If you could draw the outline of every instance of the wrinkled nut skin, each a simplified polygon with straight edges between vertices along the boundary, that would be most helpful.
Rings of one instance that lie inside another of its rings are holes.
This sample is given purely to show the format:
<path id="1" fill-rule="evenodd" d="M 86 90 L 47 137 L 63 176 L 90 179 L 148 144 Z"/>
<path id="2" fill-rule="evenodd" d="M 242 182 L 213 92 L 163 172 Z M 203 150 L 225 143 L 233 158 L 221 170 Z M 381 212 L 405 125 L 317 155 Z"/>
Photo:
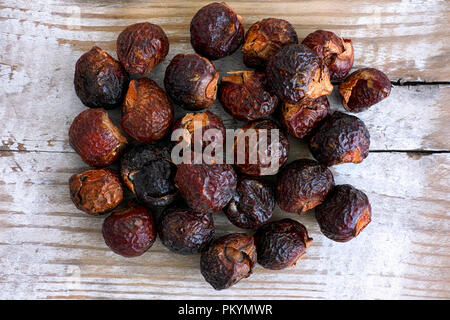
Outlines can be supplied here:
<path id="1" fill-rule="evenodd" d="M 165 72 L 164 85 L 167 93 L 171 99 L 186 109 L 191 110 L 200 110 L 210 107 L 214 102 L 216 98 L 219 74 L 213 64 L 207 59 L 195 53 L 188 53 L 186 54 L 178 54 L 172 59 Z"/>
<path id="2" fill-rule="evenodd" d="M 334 81 L 341 80 L 347 76 L 353 66 L 354 58 L 354 52 L 352 42 L 350 39 L 344 39 L 329 31 L 321 30 L 317 30 L 308 35 L 302 42 L 302 43 L 310 48 L 322 59 L 329 70 L 331 80 Z"/>
<path id="3" fill-rule="evenodd" d="M 289 142 L 285 134 L 277 127 L 275 123 L 269 120 L 264 120 L 250 123 L 243 127 L 242 130 L 237 133 L 234 143 L 234 150 L 235 164 L 241 173 L 253 176 L 273 175 L 277 173 L 279 169 L 286 163 L 289 152 Z M 272 134 L 271 130 L 279 130 L 279 141 L 275 146 L 278 150 L 272 154 Z M 252 141 L 251 137 L 245 137 L 249 129 L 255 129 L 257 138 Z M 258 153 L 259 149 L 263 150 L 264 156 L 268 159 L 270 159 L 269 163 L 264 163 Z M 260 144 L 260 135 L 264 135 L 267 131 L 267 145 Z M 279 160 L 278 165 L 270 166 L 274 160 L 277 154 Z M 245 143 L 245 153 L 241 155 L 244 150 L 240 150 Z M 255 158 L 257 163 L 253 163 Z"/>
<path id="4" fill-rule="evenodd" d="M 307 46 L 300 44 L 285 45 L 278 53 L 269 60 L 266 70 L 268 83 L 274 93 L 284 102 L 295 103 L 304 98 L 315 99 L 321 96 L 330 94 L 334 90 L 330 80 L 328 68 L 323 64 L 321 59 Z"/>
<path id="5" fill-rule="evenodd" d="M 121 182 L 117 173 L 108 169 L 99 169 L 97 170 L 88 170 L 81 173 L 72 175 L 69 181 L 70 195 L 73 202 L 78 209 L 81 210 L 90 215 L 98 215 L 114 209 L 123 201 L 123 191 Z"/>
<path id="6" fill-rule="evenodd" d="M 190 25 L 191 45 L 197 53 L 211 60 L 218 59 L 231 54 L 236 51 L 243 41 L 244 37 L 244 28 L 242 24 L 242 18 L 233 11 L 225 2 L 219 3 L 215 2 L 205 6 L 198 11 L 193 18 Z"/>
<path id="7" fill-rule="evenodd" d="M 173 252 L 181 254 L 196 254 L 202 252 L 212 240 L 215 232 L 214 224 L 212 214 L 208 213 L 198 213 L 188 208 L 171 207 L 165 210 L 163 213 L 158 226 L 158 234 L 163 244 Z"/>
<path id="8" fill-rule="evenodd" d="M 236 174 L 231 166 L 227 164 L 185 164 L 181 163 L 178 167 L 175 178 L 175 182 L 182 196 L 190 208 L 199 213 L 212 213 L 223 209 L 228 203 L 232 197 L 236 189 L 237 182 L 237 178 Z"/>
<path id="9" fill-rule="evenodd" d="M 146 22 L 144 23 L 139 23 L 128 26 L 119 34 L 116 45 L 117 47 L 117 55 L 119 60 L 126 70 L 131 74 L 138 74 L 143 75 L 147 74 L 157 65 L 164 60 L 169 50 L 169 42 L 165 33 L 161 27 L 157 25 Z"/>
<path id="10" fill-rule="evenodd" d="M 286 218 L 284 219 L 268 223 L 259 228 L 254 235 L 255 243 L 257 250 L 257 255 L 258 263 L 267 269 L 278 270 L 284 269 L 295 265 L 305 254 L 308 247 L 312 243 L 313 239 L 308 236 L 308 232 L 304 225 L 294 220 Z"/>
<path id="11" fill-rule="evenodd" d="M 302 138 L 308 135 L 317 127 L 319 123 L 329 115 L 330 111 L 330 105 L 327 96 L 323 96 L 313 100 L 307 99 L 303 99 L 298 103 L 292 104 L 283 102 L 281 116 L 281 123 L 288 133 L 298 138 Z"/>
<path id="12" fill-rule="evenodd" d="M 337 185 L 330 193 L 325 201 L 317 207 L 315 215 L 323 234 L 327 237 L 335 241 L 342 242 L 348 241 L 356 237 L 371 221 L 371 206 L 365 193 L 357 189 L 350 185 Z"/>
<path id="13" fill-rule="evenodd" d="M 121 125 L 125 133 L 137 141 L 142 143 L 151 144 L 163 138 L 169 131 L 173 121 L 174 110 L 172 105 L 165 93 L 154 81 L 148 78 L 143 78 L 131 81 L 124 101 Z"/>
<path id="14" fill-rule="evenodd" d="M 128 84 L 128 76 L 125 70 L 120 63 L 113 58 L 106 52 L 98 47 L 94 46 L 91 50 L 83 54 L 78 60 L 76 64 L 74 78 L 74 85 L 77 96 L 79 97 L 83 104 L 91 108 L 97 108 L 112 109 L 118 106 L 122 103 Z"/>
<path id="15" fill-rule="evenodd" d="M 119 156 L 127 143 L 126 138 L 121 134 L 119 130 L 111 121 L 106 111 L 102 109 L 89 109 L 80 113 L 73 121 L 69 129 L 69 142 L 72 147 L 80 156 L 84 162 L 93 167 L 105 167 L 111 165 Z"/>
<path id="16" fill-rule="evenodd" d="M 242 48 L 243 58 L 245 65 L 251 68 L 265 68 L 268 60 L 278 52 L 285 45 L 298 43 L 298 36 L 293 26 L 287 20 L 272 18 L 268 18 L 257 22 L 249 28 L 245 35 L 244 43 Z"/>
<path id="17" fill-rule="evenodd" d="M 327 195 L 334 186 L 334 179 L 333 175 L 329 169 L 321 165 L 316 161 L 308 159 L 300 159 L 292 162 L 284 167 L 277 180 L 276 193 L 276 197 L 277 203 L 281 209 L 287 212 L 302 214 L 315 207 L 324 201 Z"/>
<path id="18" fill-rule="evenodd" d="M 311 152 L 316 160 L 325 165 L 330 166 L 345 163 L 360 163 L 368 156 L 370 144 L 370 135 L 363 121 L 354 116 L 339 112 L 334 112 L 332 115 L 325 119 L 311 139 L 309 145 Z"/>
<path id="19" fill-rule="evenodd" d="M 139 145 L 127 151 L 121 158 L 121 176 L 126 185 L 136 196 L 139 202 L 148 206 L 165 206 L 171 203 L 177 198 L 178 192 L 174 182 L 177 167 L 171 160 L 171 147 L 167 144 L 159 143 L 155 145 Z"/>
<path id="20" fill-rule="evenodd" d="M 230 222 L 238 227 L 246 229 L 256 229 L 269 220 L 272 216 L 275 206 L 275 196 L 272 186 L 264 182 L 250 178 L 245 178 L 240 180 L 239 180 L 235 194 L 224 211 Z"/>
<path id="21" fill-rule="evenodd" d="M 389 78 L 382 72 L 373 68 L 363 68 L 353 73 L 339 85 L 339 90 L 342 100 L 342 104 L 347 111 L 357 113 L 365 110 L 389 96 L 391 89 L 391 84 Z"/>
<path id="22" fill-rule="evenodd" d="M 141 255 L 147 251 L 152 246 L 156 239 L 156 227 L 151 212 L 141 206 L 133 206 L 115 211 L 106 218 L 103 223 L 102 231 L 105 242 L 110 249 L 117 254 L 127 257 L 136 257 Z"/>
<path id="23" fill-rule="evenodd" d="M 265 74 L 261 72 L 245 71 L 236 71 L 228 73 L 232 76 L 222 77 L 219 93 L 219 100 L 226 111 L 236 119 L 242 121 L 252 121 L 264 118 L 272 114 L 275 110 L 278 104 L 278 99 L 276 95 L 271 95 L 266 89 L 266 79 Z"/>
<path id="24" fill-rule="evenodd" d="M 257 259 L 253 236 L 241 233 L 234 233 L 223 236 L 214 241 L 201 255 L 200 266 L 201 272 L 206 281 L 216 290 L 220 290 L 228 288 L 232 286 L 241 280 L 250 276 Z"/>

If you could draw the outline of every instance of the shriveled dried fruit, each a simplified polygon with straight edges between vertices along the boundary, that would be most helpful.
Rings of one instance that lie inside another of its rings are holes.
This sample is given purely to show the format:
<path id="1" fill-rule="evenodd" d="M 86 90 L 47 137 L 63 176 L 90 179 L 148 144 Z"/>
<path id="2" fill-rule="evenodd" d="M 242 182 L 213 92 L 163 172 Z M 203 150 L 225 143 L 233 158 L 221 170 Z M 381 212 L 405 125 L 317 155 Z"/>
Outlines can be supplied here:
<path id="1" fill-rule="evenodd" d="M 164 206 L 169 204 L 177 198 L 178 191 L 175 185 L 174 180 L 177 168 L 171 161 L 171 147 L 167 144 L 159 143 L 155 145 L 142 145 L 136 146 L 125 153 L 121 159 L 121 174 L 124 181 L 128 188 L 136 195 L 138 200 L 143 204 L 153 206 Z"/>
<path id="2" fill-rule="evenodd" d="M 307 159 L 300 159 L 292 162 L 283 169 L 278 178 L 276 190 L 276 195 L 277 203 L 281 209 L 287 212 L 302 214 L 323 202 L 329 192 L 334 186 L 334 179 L 330 170 L 313 160 Z"/>
<path id="3" fill-rule="evenodd" d="M 310 49 L 307 46 L 300 44 L 285 45 L 278 53 L 269 60 L 266 70 L 266 74 L 268 79 L 268 83 L 271 87 L 274 93 L 284 102 L 295 103 L 304 98 L 315 99 L 321 96 L 330 94 L 333 89 L 330 79 L 328 69 L 322 62 L 322 60 Z"/>
<path id="4" fill-rule="evenodd" d="M 162 243 L 172 251 L 181 254 L 194 254 L 202 252 L 206 248 L 213 238 L 215 229 L 212 214 L 208 213 L 198 213 L 189 208 L 177 207 L 172 207 L 165 210 L 162 215 L 158 227 L 158 233 Z"/>
<path id="5" fill-rule="evenodd" d="M 102 109 L 89 109 L 80 113 L 73 121 L 69 129 L 69 142 L 73 149 L 80 155 L 84 162 L 93 167 L 103 167 L 111 165 L 117 159 L 127 143 L 126 138 L 121 134 L 119 130 L 111 121 L 106 111 Z"/>
<path id="6" fill-rule="evenodd" d="M 179 54 L 174 57 L 168 66 L 165 72 L 164 84 L 167 94 L 177 103 L 187 109 L 198 110 L 210 107 L 214 102 L 216 98 L 217 88 L 217 83 L 219 78 L 219 74 L 213 64 L 207 59 L 195 53 L 188 53 L 184 54 Z"/>
<path id="7" fill-rule="evenodd" d="M 129 73 L 143 75 L 147 74 L 157 65 L 164 60 L 169 50 L 169 42 L 165 33 L 161 27 L 151 23 L 145 22 L 131 25 L 125 28 L 118 37 L 116 45 L 117 45 L 117 55 L 120 62 Z"/>
<path id="8" fill-rule="evenodd" d="M 347 111 L 352 112 L 360 112 L 365 110 L 389 96 L 391 89 L 391 84 L 388 77 L 382 72 L 373 68 L 363 68 L 353 73 L 339 85 L 339 91 L 342 98 L 342 104 Z"/>
<path id="9" fill-rule="evenodd" d="M 345 242 L 354 238 L 371 222 L 371 207 L 368 198 L 365 193 L 357 189 L 350 185 L 338 185 L 330 192 L 326 200 L 316 208 L 316 218 L 323 234 L 334 241 Z"/>
<path id="10" fill-rule="evenodd" d="M 360 163 L 368 156 L 370 144 L 370 135 L 363 121 L 354 116 L 339 112 L 335 112 L 325 120 L 312 137 L 310 141 L 310 150 L 316 160 L 325 165 L 330 166 L 342 163 L 349 163 L 347 162 Z"/>
<path id="11" fill-rule="evenodd" d="M 238 183 L 235 195 L 232 198 L 226 209 L 224 211 L 229 220 L 235 225 L 241 228 L 248 229 L 255 229 L 259 227 L 270 219 L 274 210 L 275 204 L 275 196 L 272 186 L 259 180 L 248 178 L 242 178 Z"/>
<path id="12" fill-rule="evenodd" d="M 114 212 L 104 220 L 102 230 L 104 240 L 108 247 L 117 254 L 127 257 L 134 257 L 139 256 L 146 252 L 153 244 L 156 239 L 156 229 L 151 212 L 141 206 L 133 206 L 121 209 Z"/>
<path id="13" fill-rule="evenodd" d="M 316 30 L 305 38 L 302 43 L 310 48 L 322 59 L 328 68 L 330 73 L 330 77 L 332 81 L 343 79 L 349 72 L 353 66 L 354 56 L 354 52 L 352 42 L 350 39 L 346 39 L 339 37 L 333 32 L 322 30 Z"/>
<path id="14" fill-rule="evenodd" d="M 180 164 L 176 173 L 175 182 L 179 189 L 180 193 L 186 201 L 190 208 L 197 212 L 204 213 L 211 213 L 223 209 L 228 203 L 236 190 L 237 178 L 233 168 L 227 164 Z"/>
<path id="15" fill-rule="evenodd" d="M 234 144 L 234 148 L 235 164 L 242 173 L 254 176 L 273 175 L 277 173 L 279 169 L 286 163 L 289 151 L 289 141 L 283 132 L 270 120 L 265 120 L 251 123 L 245 126 L 237 133 Z M 278 141 L 275 140 L 273 130 L 278 130 Z"/>
<path id="16" fill-rule="evenodd" d="M 229 288 L 241 280 L 250 276 L 257 259 L 256 254 L 256 250 L 253 237 L 249 235 L 241 233 L 235 233 L 226 235 L 216 240 L 209 246 L 207 250 L 202 253 L 200 265 L 202 275 L 205 279 L 214 289 L 219 290 Z"/>
<path id="17" fill-rule="evenodd" d="M 298 138 L 302 138 L 310 134 L 319 123 L 329 115 L 330 109 L 329 101 L 326 96 L 323 96 L 313 100 L 309 99 L 303 99 L 299 102 L 294 104 L 288 103 L 283 103 L 282 107 L 281 120 L 282 124 L 290 134 Z"/>
<path id="18" fill-rule="evenodd" d="M 81 210 L 90 215 L 98 215 L 114 209 L 123 201 L 123 189 L 117 173 L 108 169 L 99 169 L 97 170 L 88 170 L 81 173 L 72 175 L 69 181 L 70 192 L 71 198 L 76 207 Z"/>
<path id="19" fill-rule="evenodd" d="M 257 253 L 258 263 L 267 269 L 278 270 L 293 266 L 302 258 L 313 239 L 308 236 L 308 232 L 304 225 L 294 220 L 286 218 L 281 220 L 268 223 L 265 224 L 257 230 L 254 236 Z"/>
<path id="20" fill-rule="evenodd" d="M 122 103 L 128 84 L 128 76 L 123 66 L 106 52 L 98 47 L 94 46 L 91 50 L 83 54 L 78 60 L 76 64 L 74 78 L 74 84 L 76 93 L 84 105 L 93 108 L 100 108 L 111 109 L 116 107 Z"/>
<path id="21" fill-rule="evenodd" d="M 248 67 L 261 68 L 265 68 L 266 65 L 269 59 L 273 56 L 284 46 L 290 44 L 298 44 L 298 39 L 297 34 L 293 26 L 287 20 L 272 18 L 267 18 L 253 24 L 248 30 L 245 35 L 244 44 L 242 48 L 244 62 Z"/>
<path id="22" fill-rule="evenodd" d="M 274 112 L 278 104 L 278 97 L 270 94 L 266 89 L 266 79 L 265 74 L 261 72 L 245 71 L 235 71 L 233 72 L 227 72 L 232 76 L 222 77 L 219 94 L 219 99 L 225 110 L 235 118 L 241 121 L 251 121 L 261 119 L 268 116 Z"/>
<path id="23" fill-rule="evenodd" d="M 126 133 L 135 140 L 142 143 L 154 143 L 158 140 L 162 139 L 168 132 L 173 121 L 174 110 L 172 105 L 165 93 L 154 81 L 148 78 L 142 78 L 131 81 L 125 99 L 123 106 L 123 111 L 121 125 L 125 133 Z"/>
<path id="24" fill-rule="evenodd" d="M 233 11 L 225 2 L 219 3 L 214 2 L 205 6 L 198 11 L 193 18 L 190 25 L 191 43 L 195 51 L 201 55 L 206 57 L 211 60 L 218 59 L 231 54 L 236 51 L 243 41 L 244 37 L 244 29 L 242 23 L 242 18 Z"/>

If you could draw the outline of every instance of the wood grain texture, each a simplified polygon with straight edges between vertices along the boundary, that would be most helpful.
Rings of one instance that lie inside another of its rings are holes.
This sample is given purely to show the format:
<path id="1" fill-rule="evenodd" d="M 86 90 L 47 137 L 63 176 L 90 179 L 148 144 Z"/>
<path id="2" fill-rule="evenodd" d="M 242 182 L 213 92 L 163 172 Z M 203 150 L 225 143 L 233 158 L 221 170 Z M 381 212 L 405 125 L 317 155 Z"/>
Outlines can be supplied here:
<path id="1" fill-rule="evenodd" d="M 77 299 L 110 298 L 179 299 L 227 299 L 236 298 L 291 299 L 316 298 L 349 299 L 424 298 L 450 299 L 450 134 L 448 129 L 449 117 L 450 84 L 394 86 L 390 97 L 358 116 L 366 123 L 371 134 L 371 154 L 361 165 L 343 164 L 332 168 L 337 184 L 348 183 L 367 192 L 373 208 L 373 221 L 359 237 L 347 243 L 335 243 L 321 235 L 312 213 L 300 217 L 277 211 L 274 220 L 287 216 L 305 223 L 314 240 L 305 257 L 295 267 L 280 271 L 270 271 L 257 266 L 253 275 L 230 289 L 218 292 L 205 283 L 199 271 L 199 256 L 182 256 L 171 253 L 158 240 L 146 255 L 128 260 L 112 253 L 105 245 L 101 233 L 102 218 L 84 216 L 71 203 L 68 190 L 68 177 L 87 168 L 68 145 L 67 132 L 74 117 L 85 108 L 76 96 L 73 87 L 74 65 L 79 56 L 95 44 L 115 55 L 115 38 L 124 27 L 135 22 L 150 21 L 161 25 L 168 34 L 171 46 L 168 58 L 151 72 L 150 77 L 161 85 L 165 68 L 174 54 L 192 51 L 189 41 L 189 22 L 197 10 L 209 1 L 183 1 L 51 0 L 36 2 L 21 0 L 0 0 L 0 172 L 0 298 Z M 392 81 L 429 81 L 450 82 L 450 67 L 448 57 L 450 53 L 449 2 L 436 0 L 372 1 L 255 1 L 229 1 L 243 19 L 247 29 L 254 21 L 270 16 L 285 18 L 292 22 L 301 38 L 317 28 L 333 30 L 354 40 L 356 53 L 355 68 L 370 66 L 386 71 Z M 244 69 L 241 53 L 214 62 L 222 76 L 229 70 Z M 290 160 L 310 156 L 305 143 L 292 138 Z M 215 218 L 218 235 L 241 230 L 231 225 L 221 212 Z M 226 126 L 232 128 L 243 125 L 232 119 L 217 102 L 211 110 L 223 118 Z M 336 89 L 330 97 L 333 110 L 342 110 Z M 120 110 L 112 110 L 111 115 L 116 124 L 120 117 Z M 185 112 L 176 106 L 176 114 L 180 117 Z"/>

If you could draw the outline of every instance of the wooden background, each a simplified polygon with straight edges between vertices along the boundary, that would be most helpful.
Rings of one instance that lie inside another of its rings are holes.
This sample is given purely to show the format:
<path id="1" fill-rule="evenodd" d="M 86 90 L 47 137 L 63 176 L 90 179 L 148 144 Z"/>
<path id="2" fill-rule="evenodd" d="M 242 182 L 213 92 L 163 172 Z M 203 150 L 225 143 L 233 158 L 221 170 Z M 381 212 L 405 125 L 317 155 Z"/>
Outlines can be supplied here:
<path id="1" fill-rule="evenodd" d="M 244 18 L 245 28 L 263 17 L 284 17 L 296 27 L 300 40 L 317 28 L 327 29 L 352 39 L 355 47 L 355 68 L 366 66 L 378 68 L 388 74 L 394 86 L 390 97 L 359 116 L 366 122 L 372 136 L 371 153 L 361 165 L 343 164 L 332 168 L 337 184 L 350 183 L 368 193 L 373 209 L 373 221 L 357 238 L 347 243 L 335 243 L 321 235 L 312 213 L 302 216 L 277 212 L 274 218 L 289 217 L 297 219 L 306 225 L 314 241 L 307 254 L 295 267 L 281 271 L 270 271 L 256 265 L 253 275 L 228 290 L 214 291 L 203 279 L 199 270 L 199 256 L 182 256 L 171 253 L 159 241 L 143 256 L 130 260 L 114 254 L 105 246 L 101 233 L 102 218 L 88 217 L 77 211 L 69 199 L 68 178 L 87 167 L 68 145 L 67 131 L 73 118 L 85 108 L 76 96 L 73 87 L 74 65 L 79 56 L 95 44 L 115 55 L 115 39 L 124 27 L 136 22 L 147 21 L 162 25 L 170 40 L 170 51 L 166 61 L 149 74 L 160 84 L 166 65 L 175 54 L 192 50 L 189 41 L 189 25 L 192 15 L 208 1 L 160 1 L 76 0 L 42 1 L 0 0 L 0 298 L 74 299 L 115 298 L 174 299 L 178 298 L 225 299 L 229 298 L 288 299 L 319 298 L 346 299 L 450 299 L 450 167 L 450 101 L 450 5 L 448 1 L 426 0 L 382 1 L 229 1 L 230 5 Z M 233 56 L 214 62 L 222 75 L 228 70 L 244 68 L 238 51 Z M 227 221 L 222 213 L 216 213 L 215 219 L 219 235 L 238 230 Z M 291 159 L 310 156 L 305 144 L 291 140 L 294 146 Z M 216 104 L 212 110 L 223 116 L 227 127 L 239 126 Z M 334 91 L 331 97 L 333 109 L 342 109 Z M 117 119 L 121 111 L 115 109 L 113 117 Z"/>

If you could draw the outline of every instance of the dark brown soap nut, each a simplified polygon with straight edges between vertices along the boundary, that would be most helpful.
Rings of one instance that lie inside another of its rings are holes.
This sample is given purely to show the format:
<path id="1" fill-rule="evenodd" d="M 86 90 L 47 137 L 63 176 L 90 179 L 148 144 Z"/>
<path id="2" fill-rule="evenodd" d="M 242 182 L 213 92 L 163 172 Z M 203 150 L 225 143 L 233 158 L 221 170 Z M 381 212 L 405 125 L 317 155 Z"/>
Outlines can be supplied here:
<path id="1" fill-rule="evenodd" d="M 223 209 L 228 203 L 232 197 L 236 189 L 237 181 L 237 177 L 232 167 L 227 164 L 182 164 L 179 165 L 175 178 L 175 182 L 182 196 L 190 208 L 199 213 L 212 213 Z"/>
<path id="2" fill-rule="evenodd" d="M 382 72 L 373 68 L 363 68 L 353 73 L 339 85 L 339 91 L 342 98 L 342 104 L 347 111 L 352 112 L 360 112 L 365 110 L 389 96 L 391 89 L 391 84 L 389 78 Z"/>
<path id="3" fill-rule="evenodd" d="M 250 276 L 257 259 L 253 236 L 241 233 L 232 233 L 224 236 L 216 240 L 202 253 L 201 257 L 200 266 L 201 272 L 206 281 L 216 290 L 220 290 L 228 288 L 232 286 L 241 280 Z"/>
<path id="4" fill-rule="evenodd" d="M 199 213 L 192 210 L 193 209 L 178 207 L 167 208 L 162 214 L 158 227 L 158 234 L 163 244 L 173 252 L 181 254 L 194 254 L 202 252 L 206 248 L 213 238 L 215 229 L 212 214 L 208 213 Z"/>
<path id="5" fill-rule="evenodd" d="M 195 51 L 201 55 L 213 60 L 218 59 L 231 54 L 236 51 L 243 41 L 244 37 L 244 28 L 242 24 L 242 18 L 238 15 L 224 2 L 220 3 L 215 2 L 205 6 L 198 11 L 193 18 L 190 26 L 191 44 Z"/>
<path id="6" fill-rule="evenodd" d="M 298 36 L 293 26 L 287 20 L 272 18 L 267 18 L 254 23 L 247 31 L 242 49 L 243 55 L 243 60 L 246 66 L 254 68 L 265 68 L 268 60 L 278 52 L 285 45 L 298 43 Z"/>
<path id="7" fill-rule="evenodd" d="M 257 255 L 258 263 L 265 268 L 275 270 L 279 270 L 293 266 L 304 256 L 313 239 L 308 236 L 308 232 L 304 225 L 292 219 L 288 218 L 267 223 L 258 229 L 254 235 L 255 243 L 257 250 Z"/>
<path id="8" fill-rule="evenodd" d="M 334 177 L 330 170 L 313 160 L 307 159 L 300 159 L 292 162 L 284 167 L 279 176 L 277 181 L 276 192 L 276 197 L 277 203 L 281 209 L 287 212 L 302 214 L 315 207 L 324 201 L 328 193 L 334 186 Z"/>
<path id="9" fill-rule="evenodd" d="M 241 228 L 248 229 L 256 229 L 269 220 L 272 216 L 275 205 L 275 198 L 274 191 L 271 185 L 260 180 L 249 178 L 244 178 L 239 180 L 235 194 L 224 211 L 230 222 Z"/>
<path id="10" fill-rule="evenodd" d="M 316 160 L 325 165 L 330 166 L 343 163 L 360 163 L 368 156 L 370 144 L 370 135 L 363 121 L 354 116 L 339 112 L 335 112 L 324 120 L 312 137 L 309 145 L 311 152 Z"/>
<path id="11" fill-rule="evenodd" d="M 232 72 L 227 72 L 232 76 L 222 77 L 219 93 L 219 100 L 226 111 L 239 121 L 252 121 L 264 118 L 272 114 L 275 110 L 278 104 L 278 99 L 276 95 L 271 95 L 266 89 L 266 79 L 265 74 L 261 72 L 245 71 L 236 71 Z"/>
<path id="12" fill-rule="evenodd" d="M 335 241 L 342 242 L 348 241 L 356 237 L 371 221 L 371 206 L 365 193 L 357 189 L 350 185 L 338 185 L 330 192 L 326 200 L 320 205 L 316 209 L 315 215 L 323 234 L 327 237 Z"/>
<path id="13" fill-rule="evenodd" d="M 84 105 L 93 108 L 100 108 L 111 109 L 117 107 L 122 103 L 128 84 L 128 76 L 125 70 L 120 63 L 113 58 L 106 52 L 98 47 L 94 46 L 91 50 L 83 54 L 78 60 L 76 64 L 74 78 L 74 85 L 76 93 Z"/>
<path id="14" fill-rule="evenodd" d="M 80 155 L 84 162 L 93 167 L 105 167 L 110 165 L 117 159 L 127 143 L 127 139 L 123 136 L 119 130 L 111 121 L 106 111 L 102 109 L 89 109 L 80 113 L 73 121 L 69 129 L 69 142 L 73 149 Z"/>
<path id="15" fill-rule="evenodd" d="M 303 99 L 298 103 L 293 104 L 289 103 L 282 103 L 281 122 L 284 128 L 286 128 L 287 132 L 298 138 L 302 138 L 310 134 L 319 123 L 329 115 L 330 111 L 330 105 L 327 96 L 323 96 L 316 99 Z"/>
<path id="16" fill-rule="evenodd" d="M 207 59 L 195 53 L 177 54 L 172 60 L 165 71 L 164 84 L 167 94 L 177 103 L 183 107 L 190 110 L 198 110 L 210 107 L 214 102 L 216 97 L 219 74 L 213 64 Z"/>
<path id="17" fill-rule="evenodd" d="M 163 143 L 159 143 L 154 145 L 139 145 L 132 148 L 125 153 L 121 159 L 121 176 L 127 187 L 135 194 L 137 198 L 142 204 L 152 206 L 165 206 L 171 203 L 176 199 L 178 192 L 174 182 L 177 167 L 171 160 L 171 145 Z"/>
<path id="18" fill-rule="evenodd" d="M 125 257 L 134 257 L 142 255 L 144 253 L 152 246 L 156 239 L 156 227 L 151 212 L 141 206 L 130 205 L 132 206 L 115 211 L 104 220 L 102 230 L 103 236 L 106 244 L 114 252 Z"/>
<path id="19" fill-rule="evenodd" d="M 349 73 L 353 65 L 354 59 L 354 52 L 352 42 L 350 39 L 344 39 L 338 36 L 334 33 L 330 31 L 321 30 L 317 30 L 308 35 L 302 42 L 302 43 L 310 48 L 322 59 L 329 70 L 331 81 L 342 80 Z"/>
<path id="20" fill-rule="evenodd" d="M 163 90 L 152 80 L 148 78 L 141 78 L 136 80 L 131 81 L 124 101 L 121 125 L 125 133 L 137 141 L 143 143 L 154 143 L 158 140 L 162 139 L 169 131 L 173 121 L 174 111 L 171 103 Z"/>
<path id="21" fill-rule="evenodd" d="M 284 102 L 295 103 L 304 98 L 315 99 L 321 96 L 330 94 L 333 89 L 330 79 L 328 69 L 314 51 L 302 44 L 292 44 L 285 46 L 278 51 L 278 53 L 269 60 L 266 70 L 267 79 L 269 85 L 275 94 Z"/>
<path id="22" fill-rule="evenodd" d="M 123 191 L 119 176 L 116 172 L 108 169 L 99 169 L 97 170 L 88 170 L 81 173 L 72 175 L 69 180 L 70 195 L 73 202 L 78 209 L 81 210 L 90 215 L 96 215 L 104 213 L 114 209 L 123 201 Z"/>
<path id="23" fill-rule="evenodd" d="M 234 150 L 235 164 L 241 173 L 254 176 L 273 175 L 277 173 L 279 169 L 286 163 L 289 151 L 289 142 L 285 134 L 277 127 L 275 123 L 269 120 L 264 120 L 250 123 L 243 127 L 236 135 L 234 143 Z M 278 130 L 278 142 L 272 145 L 272 130 Z M 267 133 L 267 143 L 264 143 L 262 139 Z M 274 160 L 277 156 L 279 160 L 277 164 Z M 260 158 L 261 152 L 266 159 Z"/>
<path id="24" fill-rule="evenodd" d="M 161 27 L 151 23 L 145 22 L 131 25 L 127 27 L 119 34 L 116 45 L 117 47 L 117 55 L 120 62 L 129 73 L 143 75 L 147 74 L 157 65 L 164 60 L 169 50 L 169 42 L 165 33 Z"/>

